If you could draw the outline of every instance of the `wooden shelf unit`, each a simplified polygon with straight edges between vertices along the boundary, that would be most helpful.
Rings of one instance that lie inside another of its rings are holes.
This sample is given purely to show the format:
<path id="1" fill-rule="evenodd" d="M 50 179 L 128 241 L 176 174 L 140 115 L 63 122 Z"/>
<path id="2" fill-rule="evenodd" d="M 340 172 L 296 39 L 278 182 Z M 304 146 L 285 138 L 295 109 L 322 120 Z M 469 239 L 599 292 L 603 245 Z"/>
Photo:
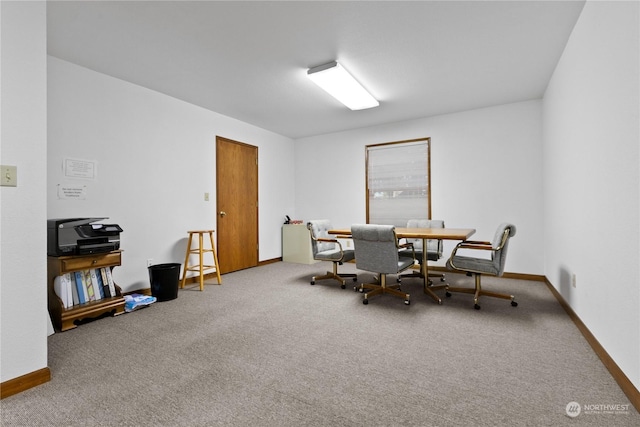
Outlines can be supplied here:
<path id="1" fill-rule="evenodd" d="M 117 296 L 77 305 L 65 309 L 61 300 L 54 291 L 54 280 L 56 276 L 77 271 L 99 268 L 113 268 L 121 265 L 121 250 L 106 253 L 72 256 L 48 257 L 48 305 L 51 318 L 56 330 L 65 331 L 77 327 L 77 321 L 98 317 L 109 313 L 113 316 L 124 313 L 125 301 L 120 286 L 115 285 Z"/>

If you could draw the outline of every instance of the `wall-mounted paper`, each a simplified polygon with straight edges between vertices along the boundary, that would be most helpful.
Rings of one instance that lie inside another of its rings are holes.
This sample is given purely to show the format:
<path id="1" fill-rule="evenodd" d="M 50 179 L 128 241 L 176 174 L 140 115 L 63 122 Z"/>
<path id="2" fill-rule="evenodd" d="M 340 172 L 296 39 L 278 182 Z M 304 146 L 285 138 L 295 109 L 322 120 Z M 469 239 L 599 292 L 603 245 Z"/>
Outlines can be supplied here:
<path id="1" fill-rule="evenodd" d="M 86 199 L 87 187 L 85 186 L 64 186 L 58 183 L 58 199 L 67 199 L 84 200 Z"/>
<path id="2" fill-rule="evenodd" d="M 63 163 L 64 175 L 67 177 L 90 179 L 92 180 L 96 178 L 97 174 L 97 161 L 92 161 L 77 159 L 65 158 Z"/>

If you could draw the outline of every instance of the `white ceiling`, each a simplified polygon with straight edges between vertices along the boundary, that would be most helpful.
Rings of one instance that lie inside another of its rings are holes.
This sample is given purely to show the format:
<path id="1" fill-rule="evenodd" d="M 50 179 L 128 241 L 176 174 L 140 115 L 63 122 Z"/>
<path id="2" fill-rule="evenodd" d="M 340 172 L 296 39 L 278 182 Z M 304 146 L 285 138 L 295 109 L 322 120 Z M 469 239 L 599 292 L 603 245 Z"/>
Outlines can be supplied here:
<path id="1" fill-rule="evenodd" d="M 580 1 L 336 1 L 320 2 L 298 1 L 273 2 L 167 1 L 48 1 L 48 54 L 120 79 L 125 80 L 283 135 L 296 138 L 508 103 L 541 98 L 584 4 Z M 332 61 L 340 61 L 380 102 L 380 107 L 353 112 L 341 105 L 306 78 L 306 69 Z"/>

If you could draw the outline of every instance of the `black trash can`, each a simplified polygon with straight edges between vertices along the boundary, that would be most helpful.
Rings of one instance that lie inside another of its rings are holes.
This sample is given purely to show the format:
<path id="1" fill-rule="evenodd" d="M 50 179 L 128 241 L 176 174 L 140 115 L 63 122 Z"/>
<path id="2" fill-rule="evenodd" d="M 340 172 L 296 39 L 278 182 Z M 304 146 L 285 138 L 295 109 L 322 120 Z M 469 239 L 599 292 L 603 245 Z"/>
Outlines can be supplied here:
<path id="1" fill-rule="evenodd" d="M 166 263 L 154 265 L 148 267 L 149 272 L 151 293 L 159 301 L 166 301 L 176 299 L 178 295 L 178 289 L 181 264 L 177 263 Z"/>

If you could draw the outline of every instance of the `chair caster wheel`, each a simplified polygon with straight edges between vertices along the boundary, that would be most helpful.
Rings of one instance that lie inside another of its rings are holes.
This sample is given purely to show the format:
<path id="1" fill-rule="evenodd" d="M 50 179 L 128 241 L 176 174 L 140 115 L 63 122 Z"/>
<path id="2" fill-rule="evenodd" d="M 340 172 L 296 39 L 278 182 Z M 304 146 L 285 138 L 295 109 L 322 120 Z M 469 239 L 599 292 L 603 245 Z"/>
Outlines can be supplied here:
<path id="1" fill-rule="evenodd" d="M 357 282 L 357 277 L 354 277 L 353 280 L 353 282 Z"/>
<path id="2" fill-rule="evenodd" d="M 345 289 L 346 287 L 346 285 L 342 284 L 341 287 L 341 289 Z"/>
<path id="3" fill-rule="evenodd" d="M 311 281 L 310 283 L 311 285 L 315 285 L 315 281 Z"/>
<path id="4" fill-rule="evenodd" d="M 368 305 L 368 299 L 364 299 L 363 302 L 364 305 Z"/>
<path id="5" fill-rule="evenodd" d="M 445 282 L 445 278 L 443 277 L 441 277 L 440 280 L 441 282 Z"/>
<path id="6" fill-rule="evenodd" d="M 445 294 L 446 297 L 450 297 L 453 295 L 451 293 L 447 291 Z"/>
<path id="7" fill-rule="evenodd" d="M 355 291 L 353 292 L 358 292 L 359 289 L 358 286 L 354 286 L 353 290 Z"/>
<path id="8" fill-rule="evenodd" d="M 518 305 L 518 303 L 514 301 L 511 301 L 511 305 L 514 307 L 517 307 Z"/>
<path id="9" fill-rule="evenodd" d="M 474 304 L 474 309 L 479 310 L 480 310 L 481 307 L 477 304 Z"/>
<path id="10" fill-rule="evenodd" d="M 410 300 L 406 300 L 404 301 L 405 305 L 410 305 Z"/>
<path id="11" fill-rule="evenodd" d="M 364 289 L 362 288 L 360 288 L 359 291 L 360 293 L 364 293 Z"/>

